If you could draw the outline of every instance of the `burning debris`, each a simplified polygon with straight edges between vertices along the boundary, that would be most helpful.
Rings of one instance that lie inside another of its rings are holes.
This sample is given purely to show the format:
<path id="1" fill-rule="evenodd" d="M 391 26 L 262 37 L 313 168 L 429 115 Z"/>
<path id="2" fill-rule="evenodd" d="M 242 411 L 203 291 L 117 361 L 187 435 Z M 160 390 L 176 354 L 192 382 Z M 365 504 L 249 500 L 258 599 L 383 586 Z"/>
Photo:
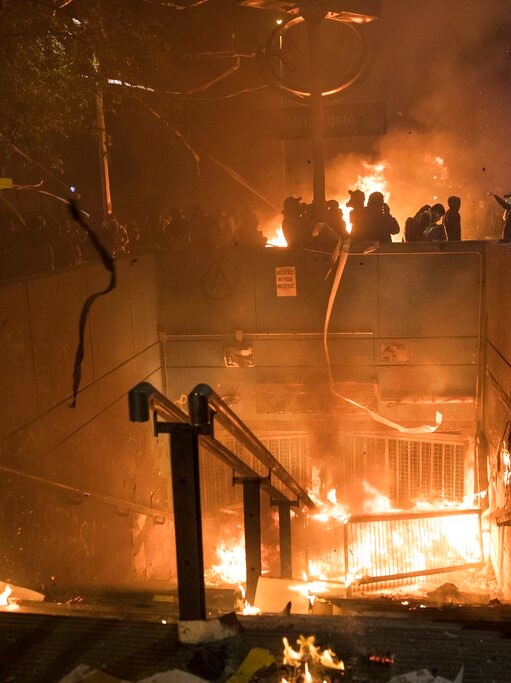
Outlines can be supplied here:
<path id="1" fill-rule="evenodd" d="M 456 585 L 448 582 L 443 584 L 434 590 L 427 593 L 427 596 L 430 602 L 437 605 L 455 604 L 460 605 L 465 603 L 465 598 Z"/>
<path id="2" fill-rule="evenodd" d="M 19 608 L 19 601 L 32 601 L 37 602 L 44 601 L 45 595 L 27 588 L 4 582 L 0 582 L 0 609 L 4 608 L 8 611 L 13 611 Z"/>
<path id="3" fill-rule="evenodd" d="M 244 584 L 246 580 L 245 546 L 243 536 L 239 535 L 228 539 L 222 539 L 218 544 L 215 551 L 216 555 L 216 560 L 205 573 L 205 580 L 208 585 L 215 585 L 224 584 L 237 585 Z"/>
<path id="4" fill-rule="evenodd" d="M 378 664 L 389 667 L 395 663 L 395 654 L 385 653 L 387 654 L 374 654 L 369 656 L 369 662 L 372 664 Z"/>
<path id="5" fill-rule="evenodd" d="M 336 653 L 329 648 L 322 650 L 316 645 L 314 635 L 307 637 L 301 635 L 297 640 L 298 650 L 294 650 L 290 645 L 287 638 L 283 637 L 284 650 L 283 655 L 283 665 L 287 670 L 287 676 L 282 678 L 282 683 L 304 681 L 304 683 L 312 683 L 330 681 L 335 681 L 344 675 L 345 667 L 343 661 L 338 659 Z"/>

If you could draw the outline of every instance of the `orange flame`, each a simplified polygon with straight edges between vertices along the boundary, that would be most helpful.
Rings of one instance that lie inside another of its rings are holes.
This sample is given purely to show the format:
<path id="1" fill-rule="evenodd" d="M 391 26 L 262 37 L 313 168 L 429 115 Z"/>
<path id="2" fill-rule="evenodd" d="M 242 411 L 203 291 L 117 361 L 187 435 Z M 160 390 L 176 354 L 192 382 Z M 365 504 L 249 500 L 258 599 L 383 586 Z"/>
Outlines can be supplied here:
<path id="1" fill-rule="evenodd" d="M 212 565 L 205 573 L 206 582 L 210 585 L 217 585 L 220 583 L 238 585 L 246 582 L 246 566 L 244 538 L 233 538 L 228 540 L 222 540 L 216 548 L 216 556 L 218 559 L 218 563 Z"/>
<path id="2" fill-rule="evenodd" d="M 482 561 L 486 554 L 481 559 L 481 537 L 477 515 L 445 515 L 421 520 L 421 526 L 417 527 L 412 523 L 399 522 L 383 528 L 380 520 L 364 522 L 350 542 L 349 566 L 344 567 L 343 557 L 334 556 L 326 549 L 326 555 L 312 553 L 308 561 L 308 575 L 327 582 L 338 581 L 347 588 L 364 577 L 420 572 L 435 567 L 453 566 Z M 314 522 L 324 523 L 333 522 L 330 526 L 332 531 L 349 522 L 351 510 L 337 502 L 335 490 L 327 492 L 326 501 L 320 499 L 316 493 L 320 486 L 316 481 L 316 487 L 310 494 L 320 508 L 320 512 L 309 517 Z M 366 496 L 358 512 L 373 514 L 400 512 L 391 505 L 390 499 L 365 480 L 363 486 Z M 474 507 L 474 495 L 460 503 L 420 503 L 407 512 L 418 512 L 425 509 L 438 510 L 466 509 Z M 423 576 L 415 579 L 418 589 L 427 579 Z M 320 589 L 309 587 L 308 594 L 319 593 Z M 344 518 L 339 512 L 339 508 L 344 512 Z M 511 479 L 511 456 L 509 474 Z M 375 544 L 375 537 L 381 540 Z"/>
<path id="3" fill-rule="evenodd" d="M 385 159 L 375 164 L 370 164 L 363 161 L 363 166 L 366 172 L 359 175 L 357 179 L 352 185 L 353 188 L 361 190 L 365 195 L 367 199 L 370 194 L 374 192 L 381 192 L 384 196 L 384 201 L 389 202 L 390 194 L 388 187 L 388 183 L 385 177 L 385 172 L 389 164 Z M 345 206 L 349 198 L 345 198 L 339 201 L 340 206 L 347 229 L 350 234 L 352 229 L 350 218 L 351 209 Z"/>
<path id="4" fill-rule="evenodd" d="M 8 584 L 7 584 L 4 590 L 0 595 L 0 606 L 7 606 L 9 603 L 9 596 L 11 595 L 12 591 L 12 587 Z"/>
<path id="5" fill-rule="evenodd" d="M 365 480 L 361 483 L 367 495 L 363 504 L 363 511 L 367 513 L 380 513 L 395 510 L 389 498 L 383 494 Z"/>
<path id="6" fill-rule="evenodd" d="M 287 242 L 284 236 L 283 231 L 281 226 L 277 226 L 269 235 L 265 232 L 265 236 L 267 236 L 267 242 L 266 247 L 287 247 Z"/>
<path id="7" fill-rule="evenodd" d="M 312 489 L 308 491 L 309 495 L 319 509 L 319 512 L 312 515 L 312 518 L 316 520 L 325 522 L 331 520 L 341 521 L 345 523 L 349 520 L 350 515 L 345 505 L 338 503 L 336 490 L 332 489 L 326 493 L 326 501 L 322 501 L 319 497 L 317 490 Z"/>
<path id="8" fill-rule="evenodd" d="M 242 600 L 243 606 L 241 610 L 235 610 L 240 611 L 244 615 L 252 615 L 252 616 L 261 614 L 261 610 L 258 608 L 250 604 L 246 599 L 246 595 L 244 586 L 240 584 L 239 588 L 242 596 Z"/>
<path id="9" fill-rule="evenodd" d="M 325 680 L 324 676 L 317 676 L 321 673 L 320 668 L 333 670 L 344 671 L 345 667 L 343 661 L 338 659 L 336 654 L 329 648 L 322 650 L 315 644 L 315 635 L 307 637 L 300 635 L 296 642 L 300 648 L 296 651 L 291 647 L 287 638 L 283 636 L 283 664 L 294 669 L 296 674 L 300 671 L 303 679 L 309 683 L 313 681 L 321 681 Z M 315 676 L 311 671 L 312 667 Z"/>

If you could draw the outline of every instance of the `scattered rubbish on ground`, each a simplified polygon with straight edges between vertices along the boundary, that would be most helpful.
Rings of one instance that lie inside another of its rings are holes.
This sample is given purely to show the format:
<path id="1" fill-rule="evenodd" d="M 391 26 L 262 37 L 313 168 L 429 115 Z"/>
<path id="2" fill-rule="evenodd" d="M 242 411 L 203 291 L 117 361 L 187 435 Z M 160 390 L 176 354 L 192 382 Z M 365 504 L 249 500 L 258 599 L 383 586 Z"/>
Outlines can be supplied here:
<path id="1" fill-rule="evenodd" d="M 395 655 L 390 653 L 386 653 L 384 654 L 374 654 L 369 656 L 370 663 L 375 664 L 379 664 L 385 666 L 392 666 L 395 662 Z"/>
<path id="2" fill-rule="evenodd" d="M 448 582 L 443 584 L 434 590 L 427 593 L 427 596 L 430 601 L 435 604 L 465 604 L 465 598 L 456 585 Z"/>
<path id="3" fill-rule="evenodd" d="M 182 670 L 178 669 L 172 669 L 168 671 L 157 673 L 149 677 L 137 680 L 137 683 L 207 683 L 204 679 Z"/>
<path id="4" fill-rule="evenodd" d="M 213 619 L 203 620 L 180 621 L 178 624 L 178 637 L 180 642 L 184 644 L 194 644 L 210 642 L 222 640 L 236 636 L 240 634 L 243 629 L 234 612 Z"/>
<path id="5" fill-rule="evenodd" d="M 308 614 L 310 610 L 310 603 L 308 595 L 309 582 L 293 579 L 286 579 L 260 576 L 258 579 L 254 602 L 254 606 L 264 613 L 281 613 L 291 602 L 290 611 L 294 614 Z"/>
<path id="6" fill-rule="evenodd" d="M 228 679 L 227 683 L 247 683 L 255 677 L 263 672 L 275 667 L 277 662 L 275 658 L 268 650 L 261 648 L 252 648 L 236 672 Z"/>
<path id="7" fill-rule="evenodd" d="M 456 677 L 453 681 L 440 676 L 436 676 L 430 673 L 429 670 L 425 669 L 395 676 L 390 679 L 389 683 L 463 683 L 463 677 L 464 667 L 462 667 Z"/>
<path id="8" fill-rule="evenodd" d="M 41 593 L 24 587 L 1 581 L 0 582 L 0 606 L 7 606 L 20 601 L 32 601 L 39 602 L 44 601 L 45 595 Z"/>
<path id="9" fill-rule="evenodd" d="M 119 679 L 109 675 L 99 670 L 84 664 L 81 664 L 77 666 L 63 678 L 58 683 L 132 683 L 123 679 Z"/>
<path id="10" fill-rule="evenodd" d="M 225 669 L 227 661 L 227 650 L 224 643 L 212 643 L 202 647 L 194 648 L 193 654 L 186 665 L 186 670 L 194 675 L 211 681 L 220 678 Z"/>

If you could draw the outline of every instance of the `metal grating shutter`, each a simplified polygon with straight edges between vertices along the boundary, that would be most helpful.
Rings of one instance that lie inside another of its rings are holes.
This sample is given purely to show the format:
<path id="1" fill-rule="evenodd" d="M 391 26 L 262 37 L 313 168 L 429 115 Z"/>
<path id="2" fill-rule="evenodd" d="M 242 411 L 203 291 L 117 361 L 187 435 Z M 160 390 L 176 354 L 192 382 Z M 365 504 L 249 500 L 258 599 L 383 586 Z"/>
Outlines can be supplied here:
<path id="1" fill-rule="evenodd" d="M 263 444 L 276 458 L 280 463 L 302 487 L 307 488 L 310 486 L 311 474 L 311 464 L 309 455 L 310 449 L 310 443 L 309 436 L 305 434 L 292 435 L 286 434 L 277 436 L 262 436 L 258 437 Z"/>
<path id="2" fill-rule="evenodd" d="M 464 462 L 466 446 L 465 442 L 426 441 L 418 439 L 394 438 L 369 435 L 351 434 L 339 434 L 335 467 L 336 486 L 340 501 L 354 484 L 367 480 L 382 493 L 389 496 L 396 507 L 406 507 L 418 500 L 460 502 L 464 495 Z"/>
<path id="3" fill-rule="evenodd" d="M 376 486 L 384 480 L 386 469 L 386 462 L 385 439 L 367 435 L 343 435 L 339 438 L 339 454 L 337 472 L 338 483 L 337 487 L 340 501 L 353 483 L 368 480 Z"/>
<path id="4" fill-rule="evenodd" d="M 233 470 L 227 466 L 209 453 L 201 451 L 200 460 L 201 504 L 204 514 L 215 514 L 221 507 L 228 507 L 242 502 L 242 491 L 241 487 L 233 485 Z M 235 452 L 233 443 L 224 443 L 229 449 Z M 234 442 L 234 438 L 230 440 Z"/>
<path id="5" fill-rule="evenodd" d="M 464 497 L 464 460 L 465 446 L 461 443 L 429 442 L 414 440 L 405 440 L 389 439 L 388 446 L 389 452 L 390 496 L 396 505 L 405 505 L 418 500 L 460 502 Z"/>
<path id="6" fill-rule="evenodd" d="M 201 493 L 201 501 L 204 512 L 214 514 L 219 508 L 234 505 L 242 502 L 242 486 L 233 486 L 232 478 L 233 474 L 232 470 L 208 453 L 202 453 L 200 461 Z M 292 476 L 305 488 L 310 487 L 311 471 L 309 434 L 297 433 L 299 434 L 263 435 L 258 435 L 259 439 L 263 444 Z M 217 435 L 217 439 L 262 476 L 266 476 L 267 472 L 263 466 L 231 436 L 223 434 Z M 289 490 L 275 479 L 273 485 L 289 496 Z"/>

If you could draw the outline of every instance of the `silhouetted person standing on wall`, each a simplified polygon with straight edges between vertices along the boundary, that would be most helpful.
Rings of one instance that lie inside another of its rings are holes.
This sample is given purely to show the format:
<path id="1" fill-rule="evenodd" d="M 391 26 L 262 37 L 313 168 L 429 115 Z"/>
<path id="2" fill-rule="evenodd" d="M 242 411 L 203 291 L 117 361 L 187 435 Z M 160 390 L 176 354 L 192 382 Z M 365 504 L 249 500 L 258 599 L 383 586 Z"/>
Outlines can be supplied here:
<path id="1" fill-rule="evenodd" d="M 461 217 L 459 212 L 461 205 L 461 199 L 456 196 L 450 196 L 448 199 L 448 209 L 444 217 L 443 221 L 448 241 L 461 241 Z"/>
<path id="2" fill-rule="evenodd" d="M 301 198 L 296 198 L 289 196 L 284 201 L 282 214 L 283 212 L 282 230 L 288 246 L 292 248 L 303 247 L 304 239 L 304 228 L 302 214 Z"/>
<path id="3" fill-rule="evenodd" d="M 235 246 L 264 247 L 267 241 L 261 230 L 258 229 L 259 222 L 255 214 L 252 211 L 248 210 L 241 213 L 240 222 L 234 234 L 233 241 Z"/>
<path id="4" fill-rule="evenodd" d="M 504 210 L 503 219 L 504 223 L 502 239 L 511 239 L 511 194 L 509 193 L 504 195 L 504 198 L 492 193 L 489 193 L 494 197 L 498 203 Z"/>
<path id="5" fill-rule="evenodd" d="M 423 239 L 426 241 L 446 241 L 447 237 L 446 234 L 446 230 L 442 221 L 445 214 L 445 208 L 442 204 L 438 203 L 432 206 L 429 215 L 429 223 L 423 233 Z"/>
<path id="6" fill-rule="evenodd" d="M 365 193 L 357 189 L 353 191 L 349 189 L 350 199 L 346 204 L 347 207 L 352 209 L 349 215 L 351 226 L 351 240 L 361 241 L 371 239 L 366 236 L 367 232 L 367 211 L 365 205 Z"/>
<path id="7" fill-rule="evenodd" d="M 347 239 L 349 236 L 339 203 L 337 200 L 330 200 L 326 202 L 327 215 L 326 222 L 339 237 L 343 240 Z"/>
<path id="8" fill-rule="evenodd" d="M 405 227 L 405 242 L 416 242 L 424 240 L 424 230 L 429 226 L 431 206 L 429 205 L 423 205 L 416 213 L 413 217 L 406 218 Z"/>
<path id="9" fill-rule="evenodd" d="M 312 238 L 307 246 L 309 246 L 314 249 L 333 251 L 341 240 L 345 240 L 349 237 L 339 204 L 338 200 L 329 200 L 326 204 L 326 212 L 325 221 L 317 222 L 312 229 Z"/>
<path id="10" fill-rule="evenodd" d="M 376 191 L 371 194 L 368 199 L 366 211 L 367 231 L 366 239 L 373 241 L 386 242 L 392 242 L 391 235 L 399 233 L 399 226 L 396 219 L 390 215 L 389 207 L 384 202 L 384 195 L 380 192 Z"/>

